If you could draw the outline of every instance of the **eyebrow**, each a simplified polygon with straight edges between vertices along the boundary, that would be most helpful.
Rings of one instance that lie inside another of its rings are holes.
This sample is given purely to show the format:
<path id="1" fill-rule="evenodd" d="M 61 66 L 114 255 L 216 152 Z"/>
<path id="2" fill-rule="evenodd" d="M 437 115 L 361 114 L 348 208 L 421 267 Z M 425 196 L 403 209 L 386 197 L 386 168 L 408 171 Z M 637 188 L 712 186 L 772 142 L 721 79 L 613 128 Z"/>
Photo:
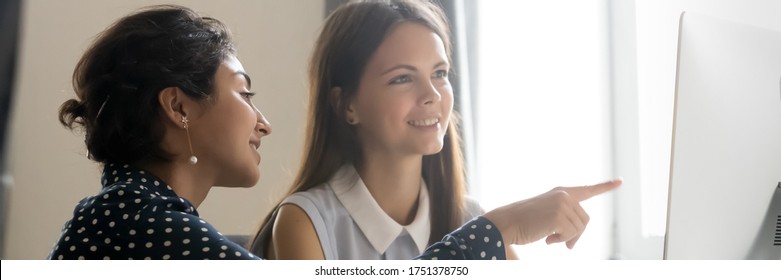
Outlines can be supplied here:
<path id="1" fill-rule="evenodd" d="M 402 64 L 400 64 L 395 66 L 388 69 L 381 74 L 384 75 L 395 70 L 400 69 L 406 69 L 411 71 L 415 71 L 419 70 L 415 67 L 410 65 Z M 435 69 L 444 65 L 448 65 L 446 61 L 440 61 L 440 62 L 436 64 L 431 69 Z"/>
<path id="2" fill-rule="evenodd" d="M 244 72 L 240 71 L 238 71 L 233 74 L 235 75 L 242 75 L 245 79 L 247 83 L 247 89 L 251 89 L 251 80 L 249 75 Z"/>

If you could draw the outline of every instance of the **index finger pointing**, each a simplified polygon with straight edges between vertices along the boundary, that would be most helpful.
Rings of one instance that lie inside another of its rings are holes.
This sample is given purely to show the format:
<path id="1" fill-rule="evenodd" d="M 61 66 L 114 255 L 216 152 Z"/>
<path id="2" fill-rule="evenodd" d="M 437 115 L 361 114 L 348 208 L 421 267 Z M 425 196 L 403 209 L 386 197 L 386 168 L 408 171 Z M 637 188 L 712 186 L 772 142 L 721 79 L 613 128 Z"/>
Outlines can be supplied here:
<path id="1" fill-rule="evenodd" d="M 589 186 L 571 187 L 565 188 L 566 192 L 574 199 L 579 202 L 583 201 L 592 197 L 606 192 L 614 189 L 620 186 L 624 182 L 620 179 L 616 179 L 611 181 Z"/>

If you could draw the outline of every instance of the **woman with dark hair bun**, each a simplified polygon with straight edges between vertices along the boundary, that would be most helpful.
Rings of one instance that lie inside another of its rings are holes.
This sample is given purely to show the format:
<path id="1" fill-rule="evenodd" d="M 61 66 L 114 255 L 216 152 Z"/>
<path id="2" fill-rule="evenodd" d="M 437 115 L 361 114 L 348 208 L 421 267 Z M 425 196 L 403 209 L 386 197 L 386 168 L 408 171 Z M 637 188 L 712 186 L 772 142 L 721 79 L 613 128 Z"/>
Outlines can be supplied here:
<path id="1" fill-rule="evenodd" d="M 78 63 L 73 73 L 73 85 L 77 98 L 66 101 L 60 109 L 60 122 L 70 129 L 82 128 L 86 134 L 85 142 L 90 159 L 103 165 L 102 190 L 95 196 L 86 198 L 77 205 L 72 220 L 65 224 L 61 237 L 49 258 L 57 259 L 242 259 L 255 257 L 239 245 L 228 240 L 209 224 L 200 218 L 196 209 L 206 197 L 212 186 L 251 187 L 259 180 L 260 155 L 257 150 L 263 137 L 271 133 L 271 126 L 252 101 L 251 82 L 238 59 L 229 30 L 218 20 L 200 16 L 188 8 L 177 6 L 153 6 L 124 17 L 100 34 Z"/>

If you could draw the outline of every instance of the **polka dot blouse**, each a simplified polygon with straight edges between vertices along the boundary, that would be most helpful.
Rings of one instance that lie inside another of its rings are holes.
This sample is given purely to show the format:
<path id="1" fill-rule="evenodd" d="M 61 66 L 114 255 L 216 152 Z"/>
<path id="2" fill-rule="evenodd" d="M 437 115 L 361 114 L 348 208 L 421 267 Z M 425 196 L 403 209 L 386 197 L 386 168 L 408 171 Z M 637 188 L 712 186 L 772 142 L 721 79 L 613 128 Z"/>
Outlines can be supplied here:
<path id="1" fill-rule="evenodd" d="M 190 202 L 180 197 L 163 181 L 150 173 L 125 165 L 108 164 L 104 169 L 102 179 L 103 189 L 98 195 L 81 200 L 74 210 L 73 218 L 65 224 L 62 234 L 50 255 L 49 259 L 250 259 L 257 258 L 241 246 L 228 240 L 211 225 L 200 218 L 197 211 Z"/>
<path id="2" fill-rule="evenodd" d="M 48 258 L 53 259 L 259 259 L 243 247 L 227 239 L 210 224 L 199 217 L 198 213 L 191 203 L 180 197 L 163 181 L 150 173 L 125 165 L 110 164 L 105 166 L 102 178 L 103 188 L 98 195 L 82 199 L 75 208 L 73 218 L 65 224 L 61 235 Z M 418 259 L 506 259 L 500 231 L 487 219 L 481 216 L 472 220 L 428 248 Z"/>
<path id="3" fill-rule="evenodd" d="M 506 259 L 506 253 L 501 234 L 495 226 L 487 219 L 482 216 L 478 216 L 451 233 L 447 235 L 439 242 L 432 245 L 420 256 L 416 259 L 431 260 L 502 260 Z"/>

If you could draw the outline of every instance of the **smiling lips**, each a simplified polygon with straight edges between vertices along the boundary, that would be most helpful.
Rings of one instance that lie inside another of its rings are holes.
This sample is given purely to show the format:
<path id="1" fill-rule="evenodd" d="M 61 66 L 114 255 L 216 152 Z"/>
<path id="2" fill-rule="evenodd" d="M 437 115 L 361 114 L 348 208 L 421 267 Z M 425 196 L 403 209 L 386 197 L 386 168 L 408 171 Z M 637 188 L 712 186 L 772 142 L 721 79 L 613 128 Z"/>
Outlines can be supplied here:
<path id="1" fill-rule="evenodd" d="M 250 147 L 254 148 L 254 149 L 256 152 L 257 160 L 257 164 L 260 164 L 260 154 L 258 150 L 261 142 L 260 142 L 259 138 L 258 140 L 251 140 L 249 144 L 250 144 Z"/>
<path id="2" fill-rule="evenodd" d="M 433 117 L 431 118 L 416 120 L 408 121 L 408 124 L 418 127 L 426 127 L 435 125 L 439 123 L 439 118 L 437 117 Z"/>

